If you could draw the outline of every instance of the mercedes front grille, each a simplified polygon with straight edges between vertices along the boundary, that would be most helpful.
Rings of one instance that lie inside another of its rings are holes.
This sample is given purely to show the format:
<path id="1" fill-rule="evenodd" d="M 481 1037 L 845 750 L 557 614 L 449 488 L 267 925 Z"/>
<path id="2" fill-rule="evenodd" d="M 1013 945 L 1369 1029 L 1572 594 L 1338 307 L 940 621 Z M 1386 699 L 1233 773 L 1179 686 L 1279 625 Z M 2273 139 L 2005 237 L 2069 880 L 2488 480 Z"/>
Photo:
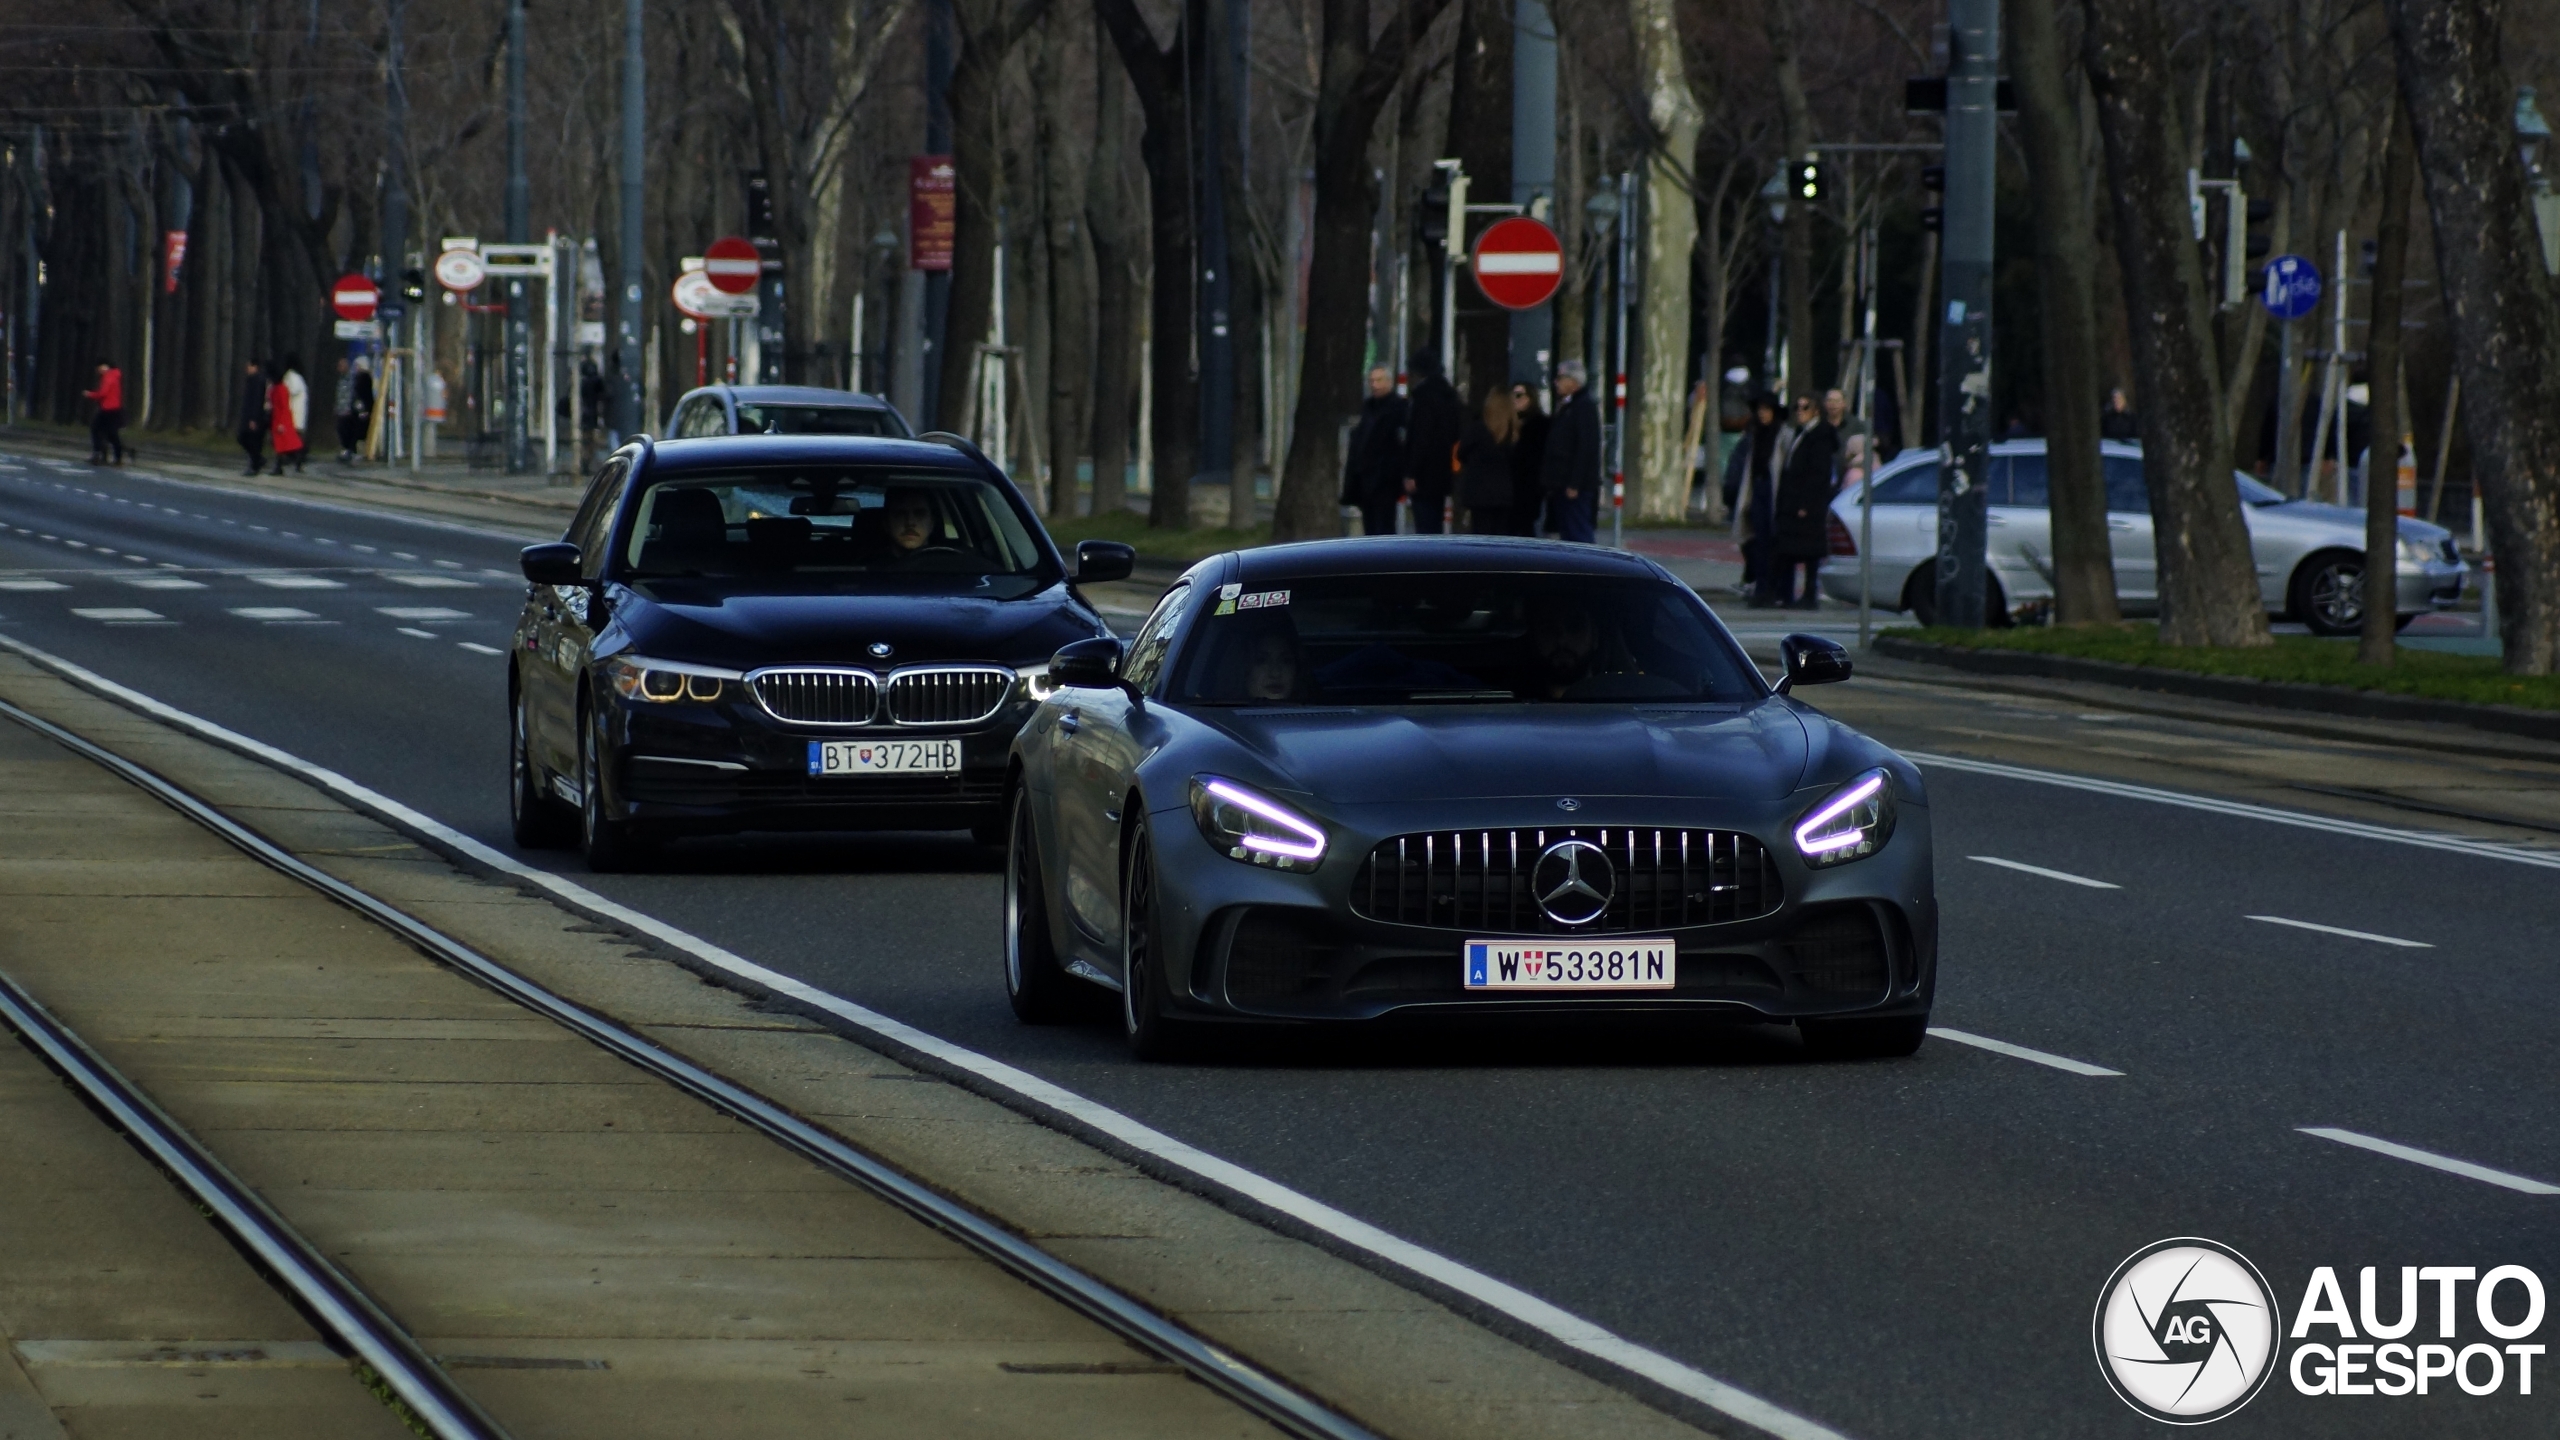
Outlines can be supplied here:
<path id="1" fill-rule="evenodd" d="M 1017 681 L 1014 671 L 991 667 L 952 667 L 908 670 L 891 675 L 887 685 L 887 717 L 901 725 L 969 724 L 989 717 L 1002 705 Z"/>
<path id="2" fill-rule="evenodd" d="M 855 726 L 871 723 L 877 710 L 877 680 L 869 673 L 857 670 L 796 668 L 760 670 L 749 679 L 759 704 L 776 719 L 797 724 Z"/>
<path id="3" fill-rule="evenodd" d="M 1352 881 L 1351 909 L 1365 919 L 1486 934 L 1581 934 L 1645 932 L 1752 920 L 1775 912 L 1783 899 L 1782 881 L 1760 842 L 1746 834 L 1714 830 L 1598 827 L 1423 832 L 1391 838 L 1375 846 Z M 1587 924 L 1569 927 L 1546 916 L 1532 893 L 1532 875 L 1542 851 L 1567 838 L 1595 844 L 1611 862 L 1613 885 L 1603 914 Z"/>

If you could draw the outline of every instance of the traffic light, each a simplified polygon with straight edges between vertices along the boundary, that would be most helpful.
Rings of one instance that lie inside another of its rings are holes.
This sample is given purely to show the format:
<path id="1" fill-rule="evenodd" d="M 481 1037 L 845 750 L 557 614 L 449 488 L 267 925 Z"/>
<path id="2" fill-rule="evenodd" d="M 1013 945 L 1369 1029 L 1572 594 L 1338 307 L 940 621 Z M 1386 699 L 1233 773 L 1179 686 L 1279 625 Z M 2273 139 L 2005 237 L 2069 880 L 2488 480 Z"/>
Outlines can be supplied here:
<path id="1" fill-rule="evenodd" d="M 1924 191 L 1933 192 L 1944 192 L 1946 185 L 1946 167 L 1942 164 L 1934 164 L 1921 167 L 1920 178 Z"/>
<path id="2" fill-rule="evenodd" d="M 1416 215 L 1418 238 L 1425 247 L 1435 250 L 1445 248 L 1449 233 L 1449 210 L 1452 197 L 1446 171 L 1435 171 L 1435 178 L 1422 192 L 1417 202 Z"/>
<path id="3" fill-rule="evenodd" d="M 1942 163 L 1923 166 L 1919 173 L 1924 192 L 1932 195 L 1942 194 L 1946 186 L 1946 168 Z M 1934 204 L 1923 207 L 1919 213 L 1920 227 L 1927 232 L 1939 232 L 1943 230 L 1944 211 L 1942 206 Z"/>
<path id="4" fill-rule="evenodd" d="M 409 301 L 422 301 L 426 295 L 425 272 L 420 268 L 413 267 L 402 270 L 399 291 L 400 295 Z"/>
<path id="5" fill-rule="evenodd" d="M 2272 249 L 2272 235 L 2262 231 L 2274 219 L 2275 207 L 2271 200 L 2253 198 L 2247 202 L 2245 209 L 2249 230 L 2244 247 L 2245 256 L 2254 260 L 2265 255 Z"/>
<path id="6" fill-rule="evenodd" d="M 1942 207 L 1932 205 L 1924 208 L 1918 213 L 1922 230 L 1929 232 L 1939 232 L 1943 230 L 1944 211 Z"/>
<path id="7" fill-rule="evenodd" d="M 1822 197 L 1823 175 L 1819 161 L 1809 157 L 1794 163 L 1794 186 L 1797 198 L 1809 203 L 1819 201 Z"/>

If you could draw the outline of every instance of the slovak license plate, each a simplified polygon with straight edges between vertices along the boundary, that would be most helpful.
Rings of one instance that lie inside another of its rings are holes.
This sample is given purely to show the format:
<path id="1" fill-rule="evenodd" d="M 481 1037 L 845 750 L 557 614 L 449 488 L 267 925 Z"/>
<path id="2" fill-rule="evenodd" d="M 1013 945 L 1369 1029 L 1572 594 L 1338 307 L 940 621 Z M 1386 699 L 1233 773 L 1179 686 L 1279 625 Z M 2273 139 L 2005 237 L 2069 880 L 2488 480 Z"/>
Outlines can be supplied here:
<path id="1" fill-rule="evenodd" d="M 961 769 L 961 744 L 957 738 L 906 740 L 812 741 L 808 743 L 808 774 L 814 777 L 901 774 L 952 774 Z"/>
<path id="2" fill-rule="evenodd" d="M 1676 943 L 1666 938 L 1637 938 L 1590 944 L 1560 944 L 1548 941 L 1516 942 L 1469 939 L 1463 950 L 1463 981 L 1468 990 L 1524 989 L 1529 990 L 1670 989 L 1676 984 Z"/>

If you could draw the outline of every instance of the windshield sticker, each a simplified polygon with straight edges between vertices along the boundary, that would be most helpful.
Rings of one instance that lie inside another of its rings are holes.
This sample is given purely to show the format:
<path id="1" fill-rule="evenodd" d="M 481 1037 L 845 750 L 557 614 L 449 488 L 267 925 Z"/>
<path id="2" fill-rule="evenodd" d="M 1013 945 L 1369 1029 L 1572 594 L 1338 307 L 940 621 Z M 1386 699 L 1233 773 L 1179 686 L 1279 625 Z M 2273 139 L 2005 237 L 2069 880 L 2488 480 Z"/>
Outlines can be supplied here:
<path id="1" fill-rule="evenodd" d="M 1226 615 L 1238 612 L 1283 607 L 1290 603 L 1291 592 L 1287 590 L 1276 590 L 1242 595 L 1223 600 L 1214 613 L 1218 615 Z"/>

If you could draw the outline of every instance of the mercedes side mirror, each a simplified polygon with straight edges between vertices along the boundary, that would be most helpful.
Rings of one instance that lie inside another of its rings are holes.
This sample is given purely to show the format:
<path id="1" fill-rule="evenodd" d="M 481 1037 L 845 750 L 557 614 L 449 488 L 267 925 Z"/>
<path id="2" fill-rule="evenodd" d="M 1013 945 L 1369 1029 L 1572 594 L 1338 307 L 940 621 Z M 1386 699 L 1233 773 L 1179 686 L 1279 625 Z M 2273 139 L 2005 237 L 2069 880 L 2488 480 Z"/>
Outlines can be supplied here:
<path id="1" fill-rule="evenodd" d="M 1117 673 L 1122 654 L 1122 643 L 1113 637 L 1096 637 L 1070 643 L 1057 651 L 1050 662 L 1049 675 L 1054 685 L 1063 688 L 1107 689 L 1119 687 L 1122 683 Z"/>
<path id="2" fill-rule="evenodd" d="M 520 552 L 519 565 L 527 580 L 538 585 L 577 585 L 583 583 L 581 551 L 575 543 L 554 542 L 526 547 Z"/>
<path id="3" fill-rule="evenodd" d="M 1134 548 L 1124 543 L 1104 540 L 1084 540 L 1076 546 L 1077 564 L 1075 578 L 1078 583 L 1099 583 L 1125 579 L 1133 572 L 1136 555 Z"/>
<path id="4" fill-rule="evenodd" d="M 1853 667 L 1849 652 L 1837 642 L 1820 636 L 1799 633 L 1786 636 L 1780 642 L 1783 675 L 1775 690 L 1783 696 L 1797 686 L 1833 683 L 1850 679 Z"/>

